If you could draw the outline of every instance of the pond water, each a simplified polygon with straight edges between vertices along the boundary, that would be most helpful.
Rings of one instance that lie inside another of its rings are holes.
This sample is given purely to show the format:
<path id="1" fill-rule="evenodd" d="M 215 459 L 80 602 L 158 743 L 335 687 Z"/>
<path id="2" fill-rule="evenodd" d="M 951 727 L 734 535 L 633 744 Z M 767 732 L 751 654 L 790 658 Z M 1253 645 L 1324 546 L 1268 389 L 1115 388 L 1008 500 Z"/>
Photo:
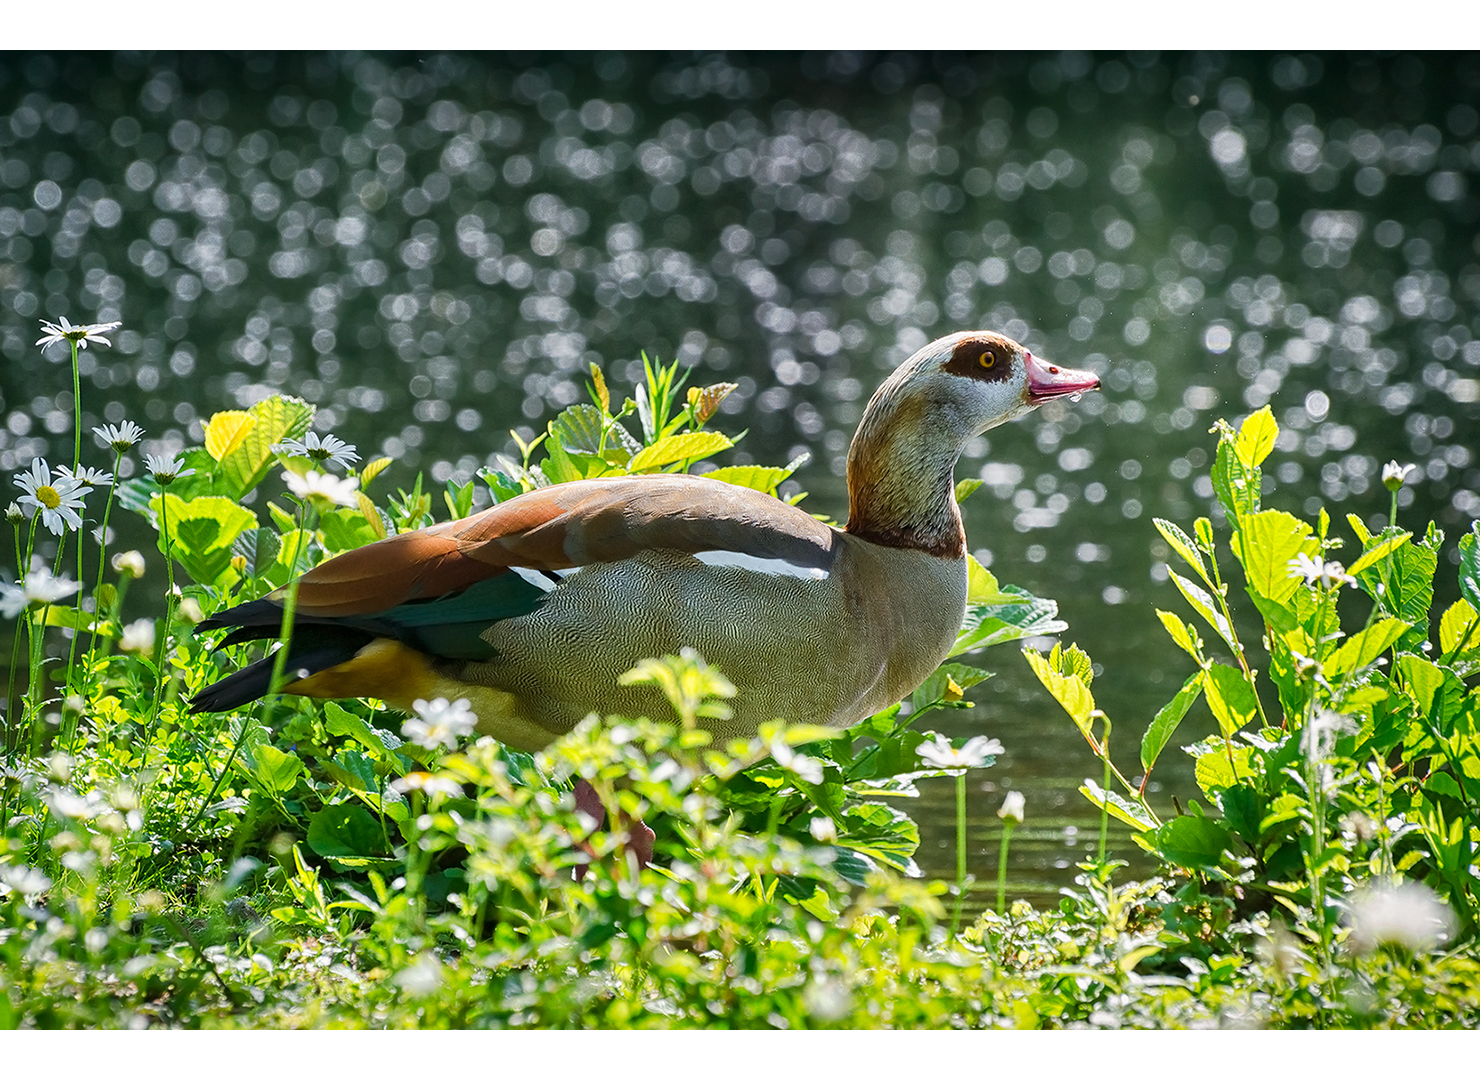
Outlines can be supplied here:
<path id="1" fill-rule="evenodd" d="M 1096 700 L 1116 721 L 1118 757 L 1129 774 L 1144 724 L 1189 673 L 1153 615 L 1180 606 L 1151 517 L 1189 522 L 1209 510 L 1209 424 L 1270 404 L 1283 430 L 1265 479 L 1267 506 L 1385 518 L 1380 466 L 1392 457 L 1419 467 L 1401 496 L 1407 525 L 1435 518 L 1455 538 L 1480 509 L 1480 56 L 1018 53 L 950 56 L 823 54 L 768 56 L 5 55 L 0 60 L 0 471 L 71 455 L 72 389 L 63 351 L 34 349 L 39 318 L 124 322 L 113 347 L 84 354 L 84 425 L 135 419 L 156 453 L 199 439 L 201 418 L 281 389 L 318 403 L 320 427 L 395 461 L 389 481 L 465 479 L 581 395 L 589 361 L 629 390 L 642 353 L 695 365 L 699 381 L 738 381 L 718 426 L 750 433 L 729 464 L 813 456 L 796 478 L 811 510 L 846 517 L 845 450 L 867 397 L 890 369 L 930 338 L 967 327 L 998 329 L 1057 361 L 1102 372 L 1105 392 L 1053 406 L 971 444 L 957 474 L 987 481 L 965 507 L 970 548 L 1003 580 L 1051 597 L 1097 665 Z M 971 870 L 994 876 L 1002 792 L 1024 790 L 1028 817 L 1012 846 L 1015 889 L 1051 895 L 1096 841 L 1099 817 L 1074 789 L 1099 766 L 1011 646 L 976 659 L 999 673 L 939 727 L 996 736 L 1008 749 L 995 768 L 972 776 Z M 952 783 L 923 788 L 921 864 L 933 875 L 954 873 Z M 1193 788 L 1174 748 L 1151 782 L 1159 802 Z M 1179 744 L 1213 728 L 1199 706 Z M 1441 564 L 1440 595 L 1454 593 L 1452 565 Z M 122 540 L 144 546 L 136 524 L 122 523 Z"/>

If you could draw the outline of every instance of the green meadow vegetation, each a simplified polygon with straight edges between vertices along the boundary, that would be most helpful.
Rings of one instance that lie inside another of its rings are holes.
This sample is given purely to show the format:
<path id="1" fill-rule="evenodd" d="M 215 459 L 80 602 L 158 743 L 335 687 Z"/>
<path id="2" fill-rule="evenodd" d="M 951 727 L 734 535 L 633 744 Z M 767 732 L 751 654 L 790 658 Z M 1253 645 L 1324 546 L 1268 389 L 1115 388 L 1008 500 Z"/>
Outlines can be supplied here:
<path id="1" fill-rule="evenodd" d="M 391 534 L 470 513 L 479 482 L 495 501 L 575 478 L 690 469 L 735 444 L 708 425 L 728 385 L 686 388 L 679 366 L 645 363 L 646 380 L 620 403 L 593 367 L 589 403 L 568 407 L 515 459 L 467 484 L 388 490 L 385 458 L 360 464 L 353 447 L 311 430 L 314 406 L 282 395 L 209 418 L 202 443 L 115 481 L 144 432 L 128 423 L 98 429 L 84 446 L 76 354 L 110 329 L 61 324 L 42 340 L 72 350 L 78 438 L 70 467 L 38 461 L 14 480 L 15 583 L 0 584 L 0 610 L 13 626 L 0 790 L 0 1027 L 104 1027 L 1470 1027 L 1480 1020 L 1480 910 L 1474 854 L 1480 823 L 1480 526 L 1457 539 L 1459 601 L 1437 610 L 1433 587 L 1449 537 L 1396 520 L 1403 468 L 1390 465 L 1391 524 L 1381 531 L 1261 506 L 1261 471 L 1278 434 L 1269 408 L 1217 428 L 1210 516 L 1153 524 L 1176 557 L 1161 620 L 1190 673 L 1171 701 L 1153 716 L 1111 718 L 1095 706 L 1091 658 L 1073 644 L 1023 655 L 1104 764 L 1080 791 L 1101 809 L 1101 844 L 1053 908 L 1006 900 L 1007 843 L 1025 811 L 1020 797 L 1004 801 L 999 881 L 969 881 L 961 812 L 956 881 L 923 881 L 912 859 L 920 837 L 905 808 L 921 776 L 955 776 L 960 809 L 969 771 L 990 768 L 1002 747 L 984 736 L 952 741 L 929 727 L 991 674 L 957 658 L 1068 631 L 1055 606 L 972 565 L 968 612 L 953 657 L 907 701 L 842 732 L 775 725 L 750 740 L 716 744 L 701 722 L 724 711 L 735 689 L 696 654 L 653 658 L 623 678 L 658 684 L 673 708 L 667 716 L 591 718 L 542 753 L 521 754 L 474 735 L 466 708 L 439 700 L 407 718 L 372 700 L 321 703 L 276 695 L 229 714 L 190 714 L 190 695 L 263 653 L 253 644 L 219 649 L 193 626 L 216 611 L 284 587 L 321 560 Z M 1193 755 L 1201 799 L 1154 806 L 1146 782 L 1165 753 Z M 111 515 L 141 514 L 155 529 L 166 573 L 106 546 Z M 1125 881 L 1105 827 L 1113 815 L 1159 863 L 1154 877 Z M 708 475 L 773 494 L 800 464 L 720 467 Z M 620 823 L 639 817 L 656 831 L 654 863 L 639 868 Z M 610 829 L 577 812 L 571 788 L 581 777 L 602 797 Z M 147 595 L 154 617 L 124 621 L 124 594 Z"/>

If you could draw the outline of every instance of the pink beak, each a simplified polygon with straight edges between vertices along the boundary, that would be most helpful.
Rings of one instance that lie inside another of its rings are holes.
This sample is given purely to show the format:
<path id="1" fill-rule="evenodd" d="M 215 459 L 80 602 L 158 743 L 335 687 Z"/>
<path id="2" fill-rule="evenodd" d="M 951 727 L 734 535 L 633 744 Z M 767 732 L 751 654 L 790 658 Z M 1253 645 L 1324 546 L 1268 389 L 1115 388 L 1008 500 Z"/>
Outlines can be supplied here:
<path id="1" fill-rule="evenodd" d="M 1067 368 L 1049 363 L 1025 351 L 1023 356 L 1027 377 L 1026 396 L 1029 404 L 1036 406 L 1053 399 L 1101 389 L 1100 378 L 1092 372 Z"/>

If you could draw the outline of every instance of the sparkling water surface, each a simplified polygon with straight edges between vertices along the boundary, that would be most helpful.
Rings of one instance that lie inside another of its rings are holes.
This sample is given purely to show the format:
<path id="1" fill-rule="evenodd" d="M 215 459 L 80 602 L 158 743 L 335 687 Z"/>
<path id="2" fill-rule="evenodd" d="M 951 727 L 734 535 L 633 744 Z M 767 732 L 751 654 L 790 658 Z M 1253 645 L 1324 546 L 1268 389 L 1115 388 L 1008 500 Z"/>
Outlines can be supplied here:
<path id="1" fill-rule="evenodd" d="M 1153 608 L 1181 609 L 1151 517 L 1183 523 L 1209 510 L 1210 423 L 1271 405 L 1283 431 L 1264 478 L 1266 506 L 1385 521 L 1381 465 L 1391 458 L 1419 466 L 1400 498 L 1405 525 L 1436 519 L 1454 541 L 1480 509 L 1480 59 L 1474 55 L 1124 54 L 839 55 L 7 55 L 0 58 L 0 471 L 71 459 L 73 402 L 65 351 L 35 349 L 39 318 L 124 322 L 113 347 L 82 355 L 84 425 L 133 419 L 149 430 L 142 451 L 168 452 L 200 439 L 202 418 L 282 390 L 318 404 L 317 428 L 396 460 L 379 487 L 467 478 L 583 395 L 589 362 L 601 363 L 617 393 L 630 392 L 643 353 L 695 366 L 696 382 L 737 381 L 717 426 L 750 433 L 724 463 L 783 463 L 805 449 L 813 456 L 785 491 L 809 490 L 808 509 L 846 518 L 845 451 L 868 395 L 895 365 L 933 337 L 977 326 L 1002 331 L 1057 362 L 1099 371 L 1105 388 L 974 440 L 957 472 L 986 482 L 964 507 L 971 550 L 1003 580 L 1052 598 L 1096 663 L 1095 699 L 1114 721 L 1114 753 L 1129 776 L 1144 725 L 1191 670 L 1158 625 Z M 1011 645 L 975 658 L 999 673 L 936 727 L 999 737 L 1008 750 L 993 769 L 973 774 L 969 807 L 972 872 L 994 877 L 1002 792 L 1024 790 L 1028 817 L 1012 841 L 1012 879 L 1021 895 L 1052 894 L 1098 841 L 1098 814 L 1074 789 L 1100 765 Z M 922 783 L 920 862 L 930 874 L 954 875 L 954 784 Z M 1159 808 L 1195 793 L 1186 759 L 1170 747 L 1149 784 Z M 1175 740 L 1183 745 L 1214 727 L 1199 705 Z M 1144 871 L 1127 836 L 1113 832 L 1112 849 Z M 146 545 L 138 523 L 120 521 L 119 543 Z M 1452 559 L 1440 563 L 1439 597 L 1454 596 Z"/>

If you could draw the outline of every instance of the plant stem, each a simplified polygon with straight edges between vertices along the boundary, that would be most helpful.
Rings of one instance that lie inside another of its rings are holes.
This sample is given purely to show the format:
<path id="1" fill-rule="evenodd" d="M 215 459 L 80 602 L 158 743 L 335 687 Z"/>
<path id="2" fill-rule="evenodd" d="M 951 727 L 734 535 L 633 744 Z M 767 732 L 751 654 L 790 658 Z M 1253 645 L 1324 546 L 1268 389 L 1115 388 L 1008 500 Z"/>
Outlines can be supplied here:
<path id="1" fill-rule="evenodd" d="M 155 652 L 156 681 L 145 733 L 145 740 L 140 765 L 141 770 L 146 766 L 163 689 L 165 664 L 168 653 L 169 636 L 174 604 L 173 545 L 168 526 L 166 485 L 160 485 L 161 509 L 161 535 L 164 541 L 165 549 L 167 584 L 165 613 Z"/>
<path id="2" fill-rule="evenodd" d="M 1111 768 L 1110 748 L 1111 722 L 1108 716 L 1101 714 L 1104 727 L 1102 742 L 1104 767 L 1103 778 L 1103 790 L 1108 793 L 1110 784 Z M 1101 806 L 1101 817 L 1098 856 L 1098 860 L 1103 867 L 1106 858 L 1108 835 L 1108 796 Z"/>
<path id="3" fill-rule="evenodd" d="M 279 646 L 275 654 L 271 678 L 262 715 L 262 721 L 265 727 L 270 727 L 270 719 L 280 697 L 279 691 L 283 681 L 293 629 L 299 585 L 298 563 L 302 553 L 307 525 L 308 502 L 300 503 L 300 508 L 294 553 L 289 566 L 289 580 L 285 597 L 278 641 Z"/>
<path id="4" fill-rule="evenodd" d="M 1003 833 L 999 849 L 997 880 L 996 911 L 1000 914 L 1006 914 L 1005 896 L 1006 886 L 1006 876 L 1011 835 L 1016 823 L 1012 818 L 1003 818 Z"/>
<path id="5" fill-rule="evenodd" d="M 956 896 L 950 932 L 953 938 L 957 932 L 964 898 L 966 883 L 966 773 L 964 769 L 956 776 L 956 823 L 957 827 L 956 844 L 957 865 Z"/>

